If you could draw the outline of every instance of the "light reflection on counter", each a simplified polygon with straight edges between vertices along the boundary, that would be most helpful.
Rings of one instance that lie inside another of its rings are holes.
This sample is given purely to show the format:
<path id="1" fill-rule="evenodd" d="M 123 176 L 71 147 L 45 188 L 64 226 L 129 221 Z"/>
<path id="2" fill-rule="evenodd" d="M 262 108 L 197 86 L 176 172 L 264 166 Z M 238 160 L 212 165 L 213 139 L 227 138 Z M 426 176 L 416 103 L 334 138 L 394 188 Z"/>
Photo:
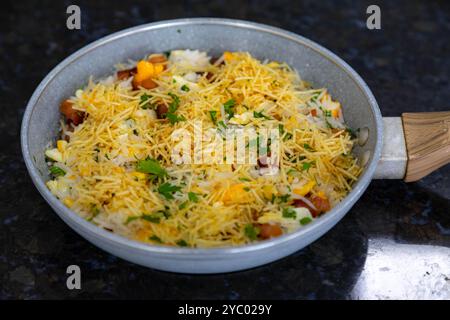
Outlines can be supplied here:
<path id="1" fill-rule="evenodd" d="M 355 299 L 450 299 L 450 248 L 428 245 L 401 244 L 389 239 L 370 239 L 368 245 L 367 258 L 362 272 L 349 297 Z"/>

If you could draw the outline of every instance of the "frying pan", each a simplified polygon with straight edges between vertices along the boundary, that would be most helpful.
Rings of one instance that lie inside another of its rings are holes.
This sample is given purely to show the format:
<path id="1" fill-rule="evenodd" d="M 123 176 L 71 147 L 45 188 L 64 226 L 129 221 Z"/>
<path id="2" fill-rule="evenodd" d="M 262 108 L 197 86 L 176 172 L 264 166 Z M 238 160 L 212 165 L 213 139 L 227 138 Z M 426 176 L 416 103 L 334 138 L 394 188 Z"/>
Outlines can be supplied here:
<path id="1" fill-rule="evenodd" d="M 167 271 L 187 273 L 215 273 L 235 271 L 262 265 L 284 257 L 306 246 L 323 235 L 341 219 L 361 196 L 373 178 L 396 178 L 414 181 L 450 161 L 450 113 L 403 114 L 402 118 L 382 118 L 377 102 L 367 85 L 353 69 L 330 51 L 299 35 L 269 26 L 237 20 L 203 18 L 165 21 L 143 25 L 122 31 L 103 38 L 79 50 L 64 60 L 49 73 L 36 89 L 27 106 L 23 119 L 21 131 L 21 140 L 23 156 L 30 175 L 39 192 L 64 222 L 90 242 L 108 252 L 129 261 L 145 266 Z M 208 51 L 212 55 L 219 55 L 224 51 L 247 51 L 260 59 L 272 59 L 286 62 L 298 70 L 302 78 L 310 82 L 316 87 L 326 87 L 335 99 L 342 103 L 347 124 L 353 128 L 360 128 L 361 135 L 354 151 L 364 166 L 364 171 L 348 196 L 329 212 L 293 233 L 268 240 L 246 245 L 210 249 L 204 248 L 185 248 L 150 245 L 131 240 L 105 230 L 85 220 L 65 206 L 46 188 L 45 183 L 49 178 L 44 153 L 45 148 L 57 139 L 60 115 L 58 106 L 62 100 L 71 95 L 78 88 L 84 86 L 89 76 L 99 77 L 112 74 L 114 64 L 132 59 L 137 59 L 149 53 L 169 51 L 175 49 L 196 49 Z M 383 130 L 386 141 L 383 145 Z"/>

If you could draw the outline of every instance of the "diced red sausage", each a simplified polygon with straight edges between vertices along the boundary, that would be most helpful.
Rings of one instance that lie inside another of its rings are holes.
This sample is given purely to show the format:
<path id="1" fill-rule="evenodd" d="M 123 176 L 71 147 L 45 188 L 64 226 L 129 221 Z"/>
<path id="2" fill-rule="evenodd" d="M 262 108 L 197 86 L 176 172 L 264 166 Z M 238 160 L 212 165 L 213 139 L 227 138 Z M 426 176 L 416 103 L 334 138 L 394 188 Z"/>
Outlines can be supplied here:
<path id="1" fill-rule="evenodd" d="M 293 206 L 297 208 L 305 208 L 309 209 L 310 212 L 313 217 L 317 217 L 319 214 L 320 213 L 316 210 L 312 208 L 307 204 L 303 201 L 299 199 L 295 199 L 293 203 Z"/>
<path id="2" fill-rule="evenodd" d="M 146 79 L 141 82 L 141 86 L 146 89 L 152 89 L 157 87 L 158 86 L 156 82 L 154 82 L 151 78 L 147 78 L 149 79 Z"/>
<path id="3" fill-rule="evenodd" d="M 317 196 L 313 196 L 311 199 L 311 201 L 320 213 L 324 213 L 330 210 L 332 208 L 328 199 Z"/>
<path id="4" fill-rule="evenodd" d="M 61 103 L 60 108 L 60 112 L 66 117 L 67 123 L 73 123 L 75 126 L 83 122 L 85 114 L 83 112 L 73 109 L 73 103 L 68 100 L 65 100 Z"/>
<path id="5" fill-rule="evenodd" d="M 152 89 L 157 87 L 158 86 L 156 82 L 155 82 L 150 78 L 137 82 L 134 78 L 132 84 L 134 90 L 140 89 L 138 88 L 141 87 L 142 87 L 146 89 Z"/>
<path id="6" fill-rule="evenodd" d="M 310 200 L 315 207 L 315 209 L 310 207 L 310 206 L 303 201 L 299 199 L 295 199 L 293 203 L 294 206 L 298 208 L 302 207 L 306 208 L 310 210 L 312 216 L 315 217 L 319 216 L 319 215 L 328 211 L 332 208 L 331 207 L 328 199 L 324 199 L 318 196 L 313 196 Z"/>
<path id="7" fill-rule="evenodd" d="M 160 64 L 167 62 L 167 60 L 165 56 L 161 54 L 162 55 L 157 54 L 159 55 L 154 55 L 148 59 L 148 61 L 155 64 L 158 63 L 162 63 Z"/>
<path id="8" fill-rule="evenodd" d="M 283 232 L 280 226 L 275 224 L 263 223 L 265 224 L 257 224 L 256 227 L 258 227 L 260 231 L 258 235 L 259 238 L 264 239 L 268 239 L 273 237 L 277 237 L 283 234 Z"/>
<path id="9" fill-rule="evenodd" d="M 117 72 L 117 76 L 118 80 L 125 80 L 135 75 L 137 71 L 137 69 L 135 66 L 134 68 L 123 70 L 121 70 Z"/>
<path id="10" fill-rule="evenodd" d="M 158 119 L 164 119 L 168 111 L 168 107 L 167 106 L 163 104 L 159 104 L 156 109 L 156 112 Z"/>

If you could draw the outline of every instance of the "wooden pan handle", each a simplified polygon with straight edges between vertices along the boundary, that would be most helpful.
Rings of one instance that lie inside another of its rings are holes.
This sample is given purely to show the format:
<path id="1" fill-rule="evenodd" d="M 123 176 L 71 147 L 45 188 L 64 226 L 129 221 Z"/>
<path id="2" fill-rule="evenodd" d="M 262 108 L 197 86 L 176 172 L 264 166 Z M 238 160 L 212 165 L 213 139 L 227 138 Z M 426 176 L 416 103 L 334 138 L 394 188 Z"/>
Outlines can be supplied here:
<path id="1" fill-rule="evenodd" d="M 404 180 L 410 182 L 418 180 L 444 165 L 450 162 L 450 111 L 446 112 L 402 113 L 402 119 L 408 157 L 406 173 Z"/>

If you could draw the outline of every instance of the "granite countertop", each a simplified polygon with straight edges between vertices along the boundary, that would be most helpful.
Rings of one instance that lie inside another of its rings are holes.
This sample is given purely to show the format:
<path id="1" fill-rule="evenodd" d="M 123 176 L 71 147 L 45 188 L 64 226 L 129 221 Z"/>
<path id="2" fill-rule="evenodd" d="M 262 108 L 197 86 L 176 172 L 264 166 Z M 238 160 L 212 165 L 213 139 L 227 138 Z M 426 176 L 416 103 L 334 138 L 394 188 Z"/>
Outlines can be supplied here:
<path id="1" fill-rule="evenodd" d="M 229 274 L 202 276 L 172 274 L 139 267 L 103 252 L 80 237 L 60 220 L 39 194 L 31 182 L 22 159 L 19 140 L 20 123 L 26 103 L 38 83 L 58 62 L 77 49 L 103 36 L 128 27 L 152 21 L 184 17 L 212 16 L 245 19 L 273 25 L 298 33 L 327 47 L 348 62 L 370 86 L 385 116 L 399 116 L 402 112 L 450 110 L 449 76 L 450 72 L 450 3 L 442 1 L 414 1 L 378 2 L 382 11 L 382 30 L 371 31 L 365 28 L 366 9 L 370 2 L 354 1 L 222 1 L 141 1 L 77 1 L 82 11 L 82 30 L 70 31 L 65 28 L 66 8 L 71 1 L 3 1 L 0 16 L 0 104 L 3 115 L 0 121 L 0 299 L 80 298 L 235 299 L 269 298 L 278 299 L 416 298 L 450 298 L 450 165 L 442 168 L 419 182 L 407 184 L 401 181 L 373 181 L 367 191 L 342 221 L 326 235 L 306 248 L 284 259 L 256 269 Z M 82 290 L 69 291 L 66 287 L 66 267 L 72 264 L 80 265 L 82 272 Z"/>

